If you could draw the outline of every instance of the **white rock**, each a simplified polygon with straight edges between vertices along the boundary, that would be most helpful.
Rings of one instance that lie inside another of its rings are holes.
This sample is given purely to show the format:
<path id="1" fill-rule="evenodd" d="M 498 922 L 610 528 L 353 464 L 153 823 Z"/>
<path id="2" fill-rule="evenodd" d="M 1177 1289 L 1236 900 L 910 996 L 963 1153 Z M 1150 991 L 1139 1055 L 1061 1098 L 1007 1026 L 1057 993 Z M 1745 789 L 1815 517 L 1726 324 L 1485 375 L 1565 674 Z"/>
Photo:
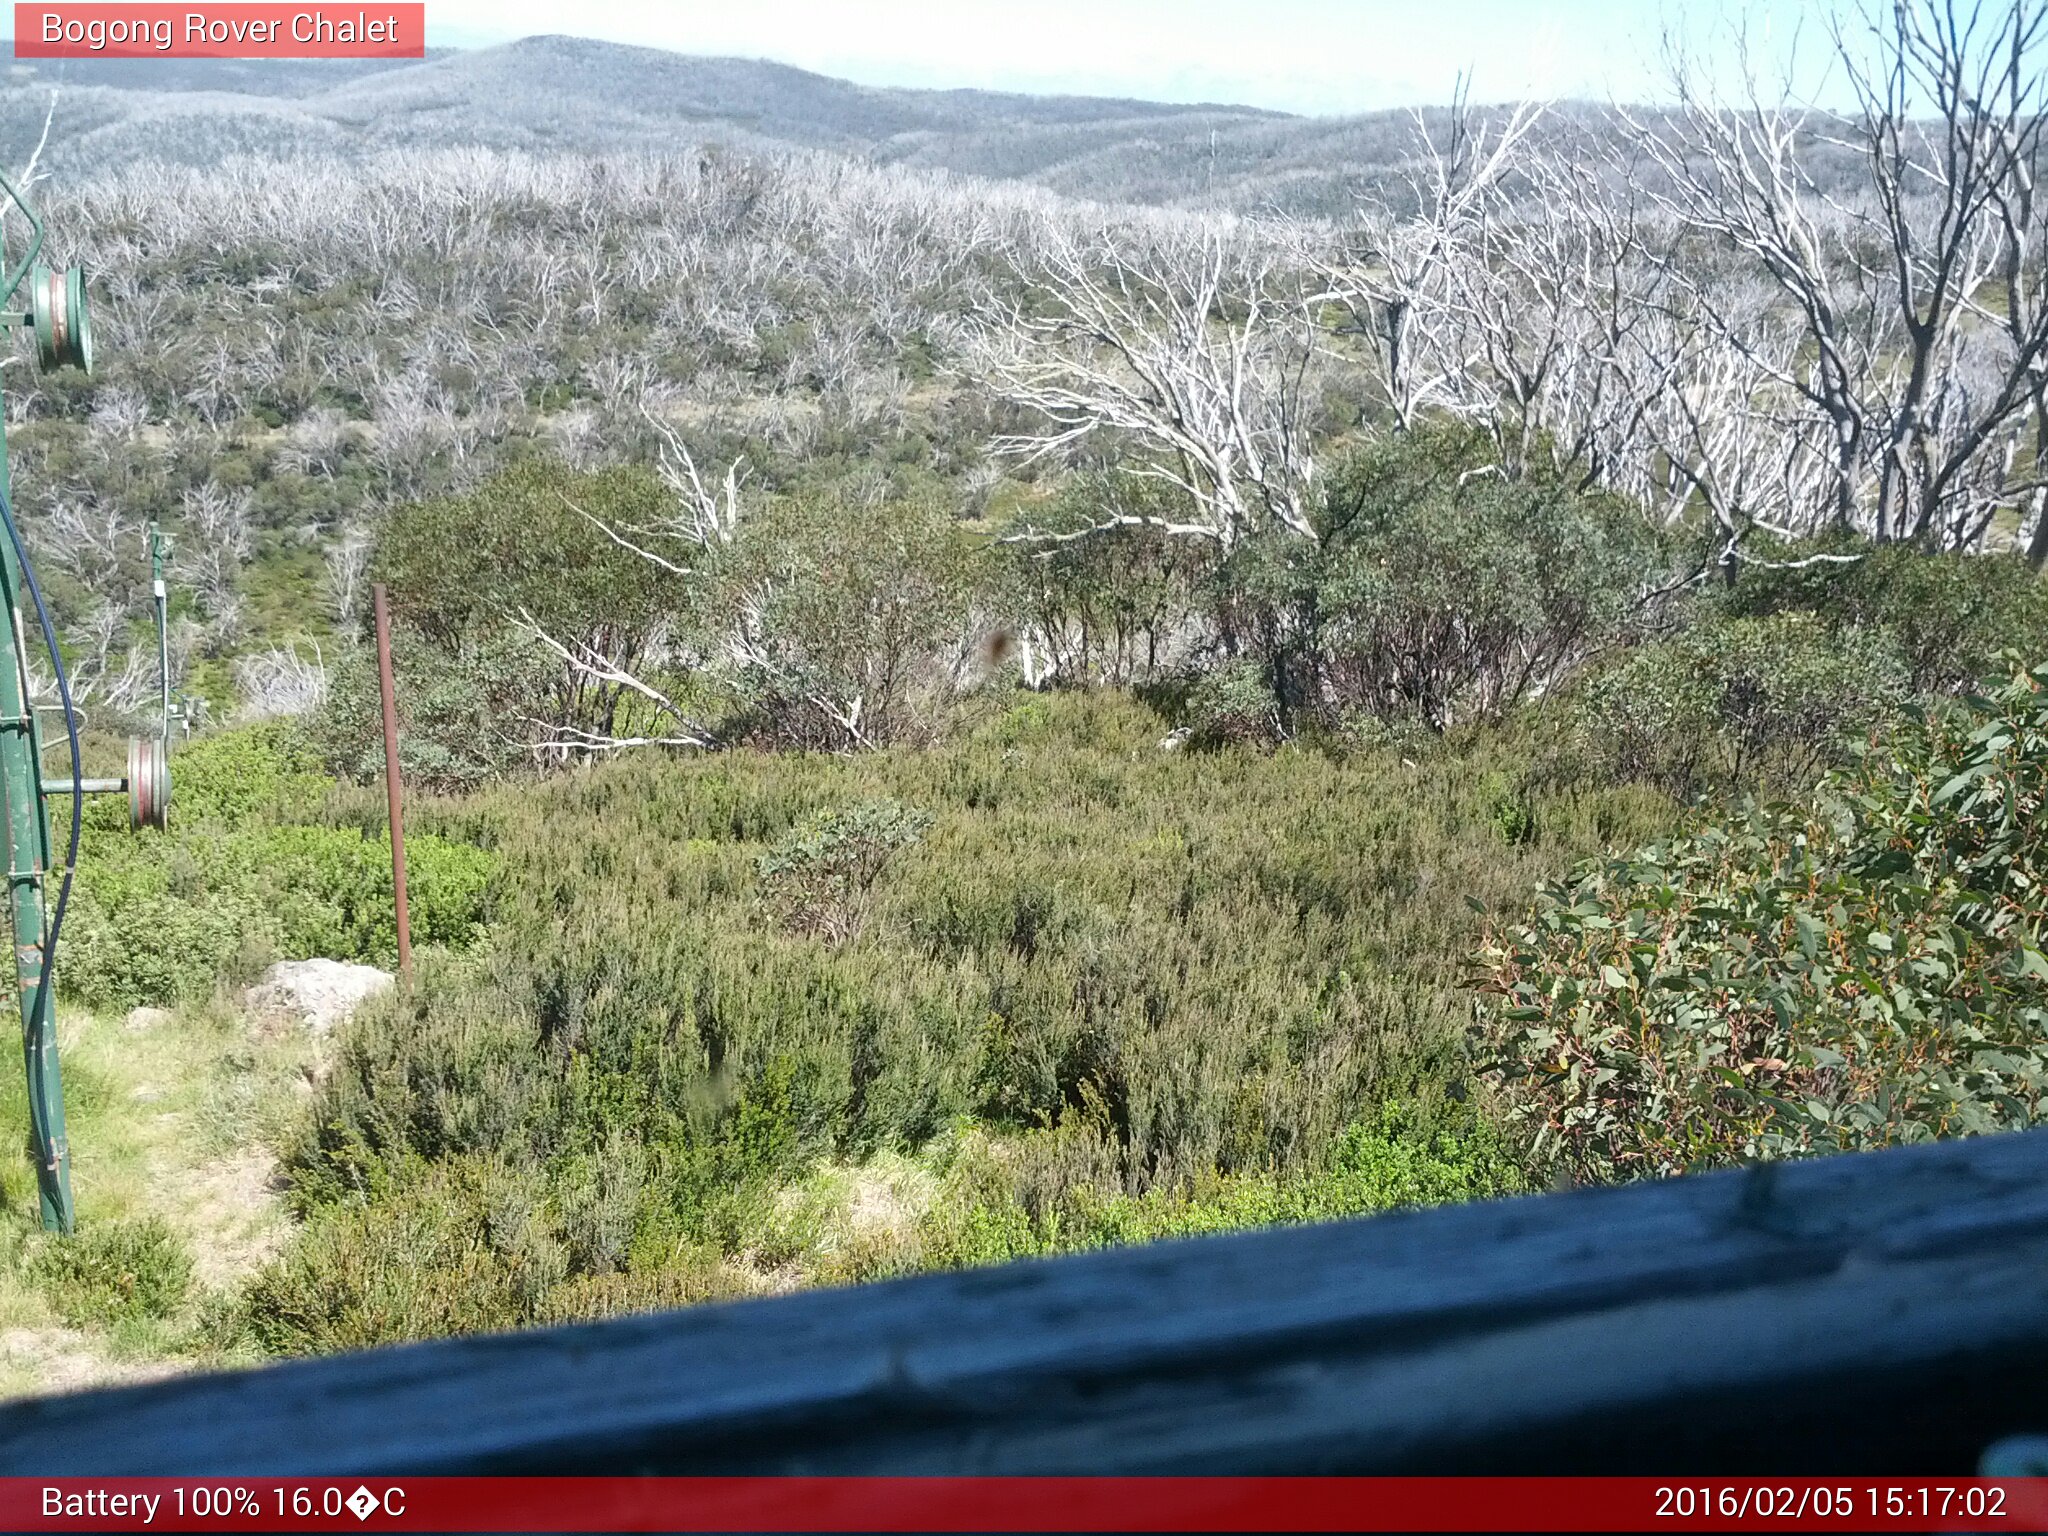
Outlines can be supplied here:
<path id="1" fill-rule="evenodd" d="M 169 1010 L 148 1006 L 137 1006 L 125 1016 L 124 1025 L 127 1030 L 133 1032 L 143 1032 L 172 1023 L 173 1015 Z"/>
<path id="2" fill-rule="evenodd" d="M 393 985 L 394 976 L 375 967 L 326 959 L 281 962 L 269 967 L 245 995 L 245 1007 L 257 1019 L 282 1020 L 302 1025 L 317 1035 L 324 1035 L 353 1014 L 363 1001 Z"/>

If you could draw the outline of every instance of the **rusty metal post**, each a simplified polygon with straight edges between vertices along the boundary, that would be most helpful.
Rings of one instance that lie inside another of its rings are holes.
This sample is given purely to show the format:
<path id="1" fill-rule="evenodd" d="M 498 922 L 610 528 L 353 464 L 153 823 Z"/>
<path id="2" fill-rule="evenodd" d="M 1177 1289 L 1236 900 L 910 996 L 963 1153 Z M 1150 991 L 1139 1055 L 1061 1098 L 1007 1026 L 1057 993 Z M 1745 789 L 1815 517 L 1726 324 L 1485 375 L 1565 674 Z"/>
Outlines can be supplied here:
<path id="1" fill-rule="evenodd" d="M 382 711 L 399 971 L 402 979 L 411 980 L 411 948 L 402 819 L 402 778 L 399 757 L 394 679 L 386 588 L 379 582 L 372 587 Z"/>

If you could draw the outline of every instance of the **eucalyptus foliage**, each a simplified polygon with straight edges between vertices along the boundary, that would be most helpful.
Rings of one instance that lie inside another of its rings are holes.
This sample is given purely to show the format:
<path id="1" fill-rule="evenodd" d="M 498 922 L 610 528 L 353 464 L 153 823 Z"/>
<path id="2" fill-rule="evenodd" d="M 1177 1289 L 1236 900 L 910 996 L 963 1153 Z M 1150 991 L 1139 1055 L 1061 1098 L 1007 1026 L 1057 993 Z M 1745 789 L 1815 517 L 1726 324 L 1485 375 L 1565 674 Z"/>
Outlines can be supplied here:
<path id="1" fill-rule="evenodd" d="M 1865 747 L 1805 804 L 1749 804 L 1721 826 L 1592 866 L 1544 890 L 1532 918 L 1497 932 L 1485 952 L 1485 987 L 1497 998 L 1483 1032 L 1516 1104 L 1573 1174 L 1595 1179 L 1674 1173 L 1731 1160 L 1867 1148 L 2037 1124 L 2048 1070 L 2048 846 L 2038 821 L 2048 797 L 2048 665 L 2014 675 L 1961 710 L 1914 713 L 1891 739 Z"/>

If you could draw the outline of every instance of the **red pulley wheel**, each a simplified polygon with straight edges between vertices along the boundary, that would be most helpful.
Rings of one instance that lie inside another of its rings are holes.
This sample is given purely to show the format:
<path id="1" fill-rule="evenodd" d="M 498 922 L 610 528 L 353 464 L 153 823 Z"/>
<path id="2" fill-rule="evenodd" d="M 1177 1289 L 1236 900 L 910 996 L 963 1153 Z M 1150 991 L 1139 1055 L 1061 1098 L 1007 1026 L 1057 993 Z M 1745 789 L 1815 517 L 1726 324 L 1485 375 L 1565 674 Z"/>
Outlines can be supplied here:
<path id="1" fill-rule="evenodd" d="M 167 827 L 170 798 L 170 784 L 164 744 L 161 740 L 131 737 L 128 750 L 128 785 L 132 830 L 147 828 L 162 830 Z"/>
<path id="2" fill-rule="evenodd" d="M 92 344 L 89 311 L 83 272 L 75 266 L 60 272 L 38 262 L 33 269 L 29 281 L 30 319 L 38 350 L 40 367 L 48 370 L 72 365 L 91 372 Z"/>

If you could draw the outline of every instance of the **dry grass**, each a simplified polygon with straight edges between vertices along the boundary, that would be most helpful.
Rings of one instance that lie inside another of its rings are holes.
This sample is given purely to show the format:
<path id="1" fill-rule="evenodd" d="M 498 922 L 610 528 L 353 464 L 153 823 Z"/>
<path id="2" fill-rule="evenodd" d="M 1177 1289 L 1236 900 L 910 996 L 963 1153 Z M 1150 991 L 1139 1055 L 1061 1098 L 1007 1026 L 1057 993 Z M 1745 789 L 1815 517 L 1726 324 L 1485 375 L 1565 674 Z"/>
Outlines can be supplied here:
<path id="1" fill-rule="evenodd" d="M 152 1216 L 164 1221 L 192 1256 L 194 1282 L 187 1302 L 168 1318 L 65 1317 L 60 1285 L 37 1259 L 57 1239 L 41 1233 L 32 1164 L 21 1154 L 0 1165 L 0 1393 L 9 1396 L 63 1391 L 151 1377 L 219 1360 L 207 1324 L 208 1315 L 283 1244 L 291 1225 L 277 1189 L 276 1131 L 303 1100 L 314 1045 L 303 1039 L 260 1040 L 226 1007 L 176 1012 L 151 1028 L 133 1030 L 117 1018 L 66 1009 L 60 1016 L 60 1050 L 64 1071 L 80 1236 Z M 17 1128 L 26 1126 L 24 1086 L 16 1080 L 0 1089 L 0 1115 Z"/>

